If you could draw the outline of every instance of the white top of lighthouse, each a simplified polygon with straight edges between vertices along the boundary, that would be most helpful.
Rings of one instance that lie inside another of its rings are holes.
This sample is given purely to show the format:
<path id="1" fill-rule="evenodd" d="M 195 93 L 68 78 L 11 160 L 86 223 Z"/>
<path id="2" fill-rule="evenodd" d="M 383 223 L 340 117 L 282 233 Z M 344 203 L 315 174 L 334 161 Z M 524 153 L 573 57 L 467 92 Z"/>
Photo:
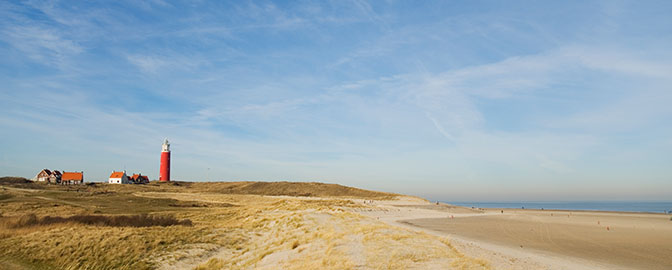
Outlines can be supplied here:
<path id="1" fill-rule="evenodd" d="M 166 138 L 162 146 L 162 152 L 170 152 L 170 144 L 168 140 Z"/>

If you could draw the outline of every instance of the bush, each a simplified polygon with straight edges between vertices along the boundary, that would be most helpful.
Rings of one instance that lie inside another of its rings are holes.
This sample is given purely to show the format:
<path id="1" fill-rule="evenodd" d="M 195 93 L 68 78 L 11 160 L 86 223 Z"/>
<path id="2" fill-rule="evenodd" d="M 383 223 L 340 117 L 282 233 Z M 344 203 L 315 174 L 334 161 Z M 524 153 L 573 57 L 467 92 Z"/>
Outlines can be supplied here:
<path id="1" fill-rule="evenodd" d="M 4 177 L 0 177 L 0 183 L 14 184 L 29 183 L 33 183 L 30 180 L 23 177 L 16 177 L 6 176 Z"/>
<path id="2" fill-rule="evenodd" d="M 171 216 L 155 216 L 143 214 L 137 215 L 121 215 L 117 216 L 101 215 L 76 215 L 68 217 L 52 216 L 47 216 L 40 218 L 32 214 L 14 218 L 3 218 L 2 223 L 5 227 L 14 228 L 18 228 L 31 226 L 48 225 L 66 223 L 77 223 L 86 225 L 118 227 L 131 227 L 168 226 L 178 225 L 189 226 L 193 225 L 191 220 L 187 219 L 179 220 Z"/>

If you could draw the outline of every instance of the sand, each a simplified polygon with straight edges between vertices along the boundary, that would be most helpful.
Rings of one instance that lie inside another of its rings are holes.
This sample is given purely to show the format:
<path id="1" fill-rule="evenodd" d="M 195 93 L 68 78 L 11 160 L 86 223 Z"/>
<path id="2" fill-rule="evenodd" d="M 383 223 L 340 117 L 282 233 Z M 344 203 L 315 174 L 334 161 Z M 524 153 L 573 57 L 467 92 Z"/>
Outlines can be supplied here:
<path id="1" fill-rule="evenodd" d="M 184 192 L 177 188 L 155 192 L 157 188 L 131 186 L 132 190 L 119 193 L 103 193 L 105 205 L 98 200 L 83 200 L 79 192 L 53 191 L 32 191 L 3 187 L 0 191 L 4 194 L 3 213 L 23 213 L 71 215 L 83 211 L 135 211 L 139 209 L 111 208 L 112 202 L 152 201 L 154 208 L 146 208 L 142 211 L 170 211 L 181 218 L 188 218 L 194 222 L 194 227 L 175 226 L 159 230 L 144 228 L 114 228 L 67 224 L 63 226 L 15 229 L 0 227 L 13 232 L 3 234 L 3 251 L 12 251 L 21 256 L 0 256 L 0 269 L 38 269 L 40 261 L 36 255 L 49 258 L 48 262 L 65 269 L 77 264 L 80 268 L 131 268 L 132 261 L 119 263 L 115 252 L 102 257 L 100 251 L 112 247 L 126 250 L 124 257 L 134 255 L 159 269 L 372 269 L 570 269 L 574 270 L 615 269 L 672 269 L 672 222 L 667 215 L 655 214 L 521 210 L 478 209 L 431 203 L 418 197 L 400 196 L 394 200 L 389 196 L 376 196 L 379 200 L 348 197 L 306 197 Z M 78 254 L 86 260 L 61 260 L 63 249 L 81 248 Z M 102 233 L 121 237 L 106 237 L 104 246 L 99 245 Z M 153 247 L 155 251 L 146 256 L 137 256 L 146 253 L 147 247 Z"/>
<path id="2" fill-rule="evenodd" d="M 171 198 L 190 202 L 197 201 L 207 203 L 236 203 L 238 208 L 250 208 L 249 214 L 242 220 L 243 228 L 222 228 L 222 234 L 231 229 L 241 234 L 245 244 L 238 246 L 213 247 L 201 245 L 190 245 L 180 250 L 168 253 L 156 259 L 159 269 L 171 270 L 186 269 L 363 269 L 492 269 L 487 261 L 467 256 L 456 250 L 448 239 L 403 226 L 392 225 L 360 213 L 382 211 L 380 207 L 360 199 L 311 197 L 237 195 L 155 192 L 142 192 L 134 195 L 155 198 Z M 420 199 L 405 196 L 403 202 L 426 203 Z"/>
<path id="3" fill-rule="evenodd" d="M 392 202 L 379 202 L 379 208 L 384 210 L 364 213 L 389 223 L 452 237 L 451 240 L 464 254 L 489 260 L 495 269 L 672 269 L 672 223 L 668 215 L 658 214 L 576 211 L 523 210 L 499 209 L 475 209 L 445 205 L 411 202 L 406 203 Z"/>

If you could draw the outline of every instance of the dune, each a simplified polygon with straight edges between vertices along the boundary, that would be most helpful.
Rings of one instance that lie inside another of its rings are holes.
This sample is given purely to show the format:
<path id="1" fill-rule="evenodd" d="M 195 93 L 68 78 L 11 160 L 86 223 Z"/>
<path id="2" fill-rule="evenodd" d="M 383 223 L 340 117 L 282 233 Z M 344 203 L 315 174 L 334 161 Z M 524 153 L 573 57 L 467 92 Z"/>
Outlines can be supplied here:
<path id="1" fill-rule="evenodd" d="M 387 201 L 428 203 L 423 199 L 329 184 L 276 182 L 190 183 L 186 182 L 154 183 L 147 185 L 116 185 L 96 184 L 84 186 L 60 186 L 14 181 L 0 182 L 0 269 L 279 269 L 491 269 L 487 261 L 466 255 L 454 247 L 448 238 L 389 224 L 361 213 L 376 210 L 381 198 Z"/>
<path id="2" fill-rule="evenodd" d="M 433 204 L 421 198 L 366 190 L 332 184 L 281 182 L 235 182 L 195 183 L 191 182 L 151 183 L 147 185 L 119 185 L 95 184 L 79 186 L 44 185 L 13 178 L 0 182 L 0 269 L 317 269 L 671 269 L 672 222 L 667 215 L 623 213 L 547 211 L 475 209 L 444 204 Z"/>

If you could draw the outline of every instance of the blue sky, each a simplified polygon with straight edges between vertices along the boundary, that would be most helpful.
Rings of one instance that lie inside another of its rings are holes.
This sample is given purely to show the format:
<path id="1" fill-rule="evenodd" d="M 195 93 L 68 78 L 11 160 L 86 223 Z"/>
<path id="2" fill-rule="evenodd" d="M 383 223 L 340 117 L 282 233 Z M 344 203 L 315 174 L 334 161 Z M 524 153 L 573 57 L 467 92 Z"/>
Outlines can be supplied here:
<path id="1" fill-rule="evenodd" d="M 289 2 L 205 1 L 156 1 L 71 2 L 5 1 L 0 3 L 0 175 L 34 176 L 41 168 L 84 171 L 88 181 L 104 181 L 112 170 L 138 171 L 157 179 L 161 141 L 167 137 L 173 142 L 172 179 L 199 181 L 265 180 L 319 181 L 422 196 L 435 200 L 669 200 L 672 196 L 672 19 L 672 2 L 666 1 L 294 1 Z"/>

